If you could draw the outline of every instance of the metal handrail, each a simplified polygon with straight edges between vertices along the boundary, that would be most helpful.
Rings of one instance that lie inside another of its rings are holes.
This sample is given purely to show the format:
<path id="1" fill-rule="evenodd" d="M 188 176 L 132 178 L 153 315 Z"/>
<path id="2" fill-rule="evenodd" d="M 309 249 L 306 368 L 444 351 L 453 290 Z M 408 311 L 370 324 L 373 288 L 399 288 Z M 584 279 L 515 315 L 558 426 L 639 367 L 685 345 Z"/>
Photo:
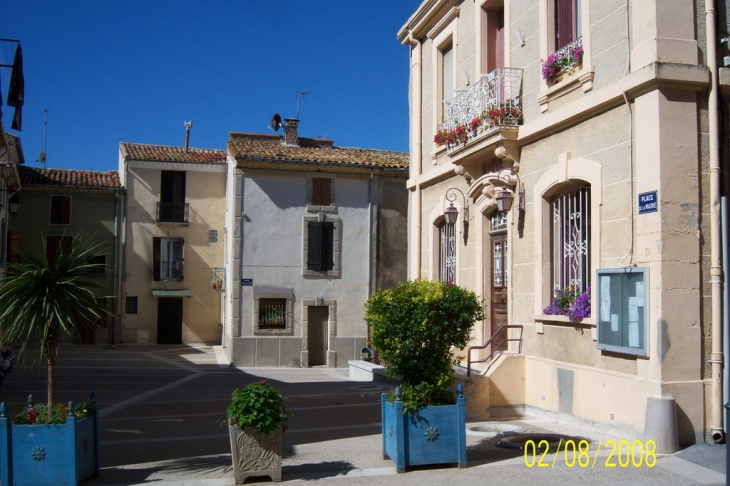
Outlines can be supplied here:
<path id="1" fill-rule="evenodd" d="M 471 363 L 478 363 L 490 361 L 500 345 L 506 342 L 517 341 L 520 343 L 518 350 L 519 354 L 521 351 L 523 325 L 503 325 L 498 328 L 485 344 L 478 346 L 471 346 L 467 348 L 467 376 L 470 376 L 471 372 Z M 520 333 L 519 338 L 509 338 L 500 340 L 495 348 L 486 359 L 482 360 L 474 361 L 471 360 L 471 351 L 474 350 L 484 349 L 492 343 L 504 329 L 520 329 Z"/>

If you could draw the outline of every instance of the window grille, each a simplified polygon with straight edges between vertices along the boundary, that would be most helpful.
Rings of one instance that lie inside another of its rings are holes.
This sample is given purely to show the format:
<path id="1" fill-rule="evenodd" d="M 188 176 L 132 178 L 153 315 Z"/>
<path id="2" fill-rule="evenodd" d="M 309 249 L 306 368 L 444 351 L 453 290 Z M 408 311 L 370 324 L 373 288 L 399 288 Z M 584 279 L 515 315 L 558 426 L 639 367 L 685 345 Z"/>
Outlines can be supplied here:
<path id="1" fill-rule="evenodd" d="M 130 314 L 138 314 L 138 297 L 134 296 L 127 296 L 125 299 L 125 313 Z"/>
<path id="2" fill-rule="evenodd" d="M 569 288 L 582 292 L 590 283 L 590 186 L 585 186 L 567 192 L 555 199 L 551 205 L 553 217 L 552 236 L 553 287 L 557 289 Z"/>
<path id="3" fill-rule="evenodd" d="M 504 240 L 495 241 L 493 245 L 493 287 L 506 287 L 508 284 L 508 266 L 507 241 L 503 239 Z"/>
<path id="4" fill-rule="evenodd" d="M 448 224 L 444 223 L 440 228 L 440 280 L 446 282 L 455 282 L 456 255 L 455 254 L 456 247 L 455 226 L 454 224 Z"/>
<path id="5" fill-rule="evenodd" d="M 502 231 L 506 230 L 507 226 L 507 219 L 506 212 L 497 212 L 492 213 L 490 220 L 490 232 L 495 232 Z"/>
<path id="6" fill-rule="evenodd" d="M 281 299 L 277 298 L 271 299 L 259 299 L 258 329 L 286 329 L 287 315 L 287 299 Z"/>

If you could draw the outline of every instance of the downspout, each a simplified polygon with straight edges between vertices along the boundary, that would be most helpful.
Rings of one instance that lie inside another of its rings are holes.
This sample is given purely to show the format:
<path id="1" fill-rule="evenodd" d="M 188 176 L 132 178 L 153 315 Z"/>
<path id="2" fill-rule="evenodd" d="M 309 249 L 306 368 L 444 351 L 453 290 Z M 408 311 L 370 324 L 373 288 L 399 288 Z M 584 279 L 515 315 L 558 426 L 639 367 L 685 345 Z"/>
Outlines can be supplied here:
<path id="1" fill-rule="evenodd" d="M 367 295 L 368 299 L 376 289 L 375 280 L 377 272 L 373 272 L 373 213 L 372 190 L 374 174 L 374 169 L 371 168 L 371 171 L 368 186 L 368 230 L 367 234 L 368 250 L 368 270 L 367 268 L 368 278 L 367 280 L 368 284 Z M 369 341 L 369 325 L 368 327 L 368 343 Z"/>
<path id="2" fill-rule="evenodd" d="M 710 204 L 711 260 L 710 273 L 711 295 L 711 343 L 712 349 L 710 358 L 711 368 L 711 409 L 710 424 L 713 442 L 722 442 L 725 438 L 723 427 L 722 385 L 723 367 L 722 307 L 723 289 L 720 206 L 720 193 L 721 173 L 719 149 L 719 80 L 716 45 L 719 39 L 717 38 L 715 0 L 706 0 L 705 8 L 707 35 L 707 59 L 711 78 L 708 103 L 709 122 L 710 184 Z"/>
<path id="3" fill-rule="evenodd" d="M 411 111 L 410 122 L 410 167 L 409 180 L 415 185 L 411 198 L 410 228 L 409 279 L 417 279 L 421 277 L 422 207 L 422 190 L 418 179 L 422 172 L 422 46 L 410 31 L 405 43 L 412 46 L 410 77 L 410 94 L 409 98 Z"/>
<path id="4" fill-rule="evenodd" d="M 119 269 L 118 260 L 118 246 L 119 236 L 118 232 L 119 220 L 119 200 L 120 190 L 116 188 L 115 193 L 114 226 L 113 260 L 114 264 L 113 279 L 113 289 L 112 296 L 114 303 L 114 312 L 108 332 L 108 338 L 107 343 L 110 348 L 114 343 L 114 334 L 116 330 L 116 324 L 121 315 L 121 295 L 117 294 Z"/>

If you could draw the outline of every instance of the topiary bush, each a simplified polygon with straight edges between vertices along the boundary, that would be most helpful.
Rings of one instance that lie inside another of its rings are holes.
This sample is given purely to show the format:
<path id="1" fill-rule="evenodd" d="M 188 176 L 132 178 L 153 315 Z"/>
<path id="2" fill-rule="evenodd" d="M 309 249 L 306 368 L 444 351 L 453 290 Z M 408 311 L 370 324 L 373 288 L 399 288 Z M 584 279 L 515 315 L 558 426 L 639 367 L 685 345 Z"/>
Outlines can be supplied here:
<path id="1" fill-rule="evenodd" d="M 416 413 L 422 407 L 455 403 L 455 397 L 449 388 L 453 379 L 453 366 L 459 365 L 463 357 L 455 355 L 454 349 L 462 350 L 468 344 L 471 330 L 475 322 L 484 319 L 482 303 L 475 293 L 452 284 L 438 281 L 416 280 L 404 283 L 394 289 L 382 290 L 373 295 L 365 304 L 365 320 L 371 329 L 370 340 L 385 366 L 389 377 L 401 379 L 401 391 L 404 410 Z"/>

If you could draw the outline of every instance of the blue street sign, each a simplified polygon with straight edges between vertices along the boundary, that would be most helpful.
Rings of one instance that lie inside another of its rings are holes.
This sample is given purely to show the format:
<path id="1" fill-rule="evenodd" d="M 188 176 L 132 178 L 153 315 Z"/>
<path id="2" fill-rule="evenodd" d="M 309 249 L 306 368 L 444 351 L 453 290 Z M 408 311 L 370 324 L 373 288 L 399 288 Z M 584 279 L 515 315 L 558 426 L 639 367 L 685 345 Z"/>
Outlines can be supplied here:
<path id="1" fill-rule="evenodd" d="M 652 191 L 650 192 L 642 193 L 638 195 L 638 213 L 641 214 L 656 212 L 658 209 L 658 202 L 657 191 Z"/>
<path id="2" fill-rule="evenodd" d="M 241 282 L 242 286 L 253 286 L 253 279 L 251 278 L 242 278 Z"/>

